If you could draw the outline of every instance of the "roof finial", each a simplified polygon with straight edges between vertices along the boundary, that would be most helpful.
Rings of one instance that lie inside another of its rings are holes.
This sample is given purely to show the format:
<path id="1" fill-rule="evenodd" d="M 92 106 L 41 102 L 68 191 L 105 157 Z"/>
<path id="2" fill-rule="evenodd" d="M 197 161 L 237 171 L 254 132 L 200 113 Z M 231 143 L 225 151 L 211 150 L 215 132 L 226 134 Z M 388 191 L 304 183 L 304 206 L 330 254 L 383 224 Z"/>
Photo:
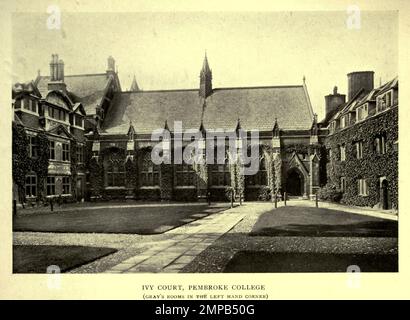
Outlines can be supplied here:
<path id="1" fill-rule="evenodd" d="M 133 79 L 130 89 L 130 91 L 140 91 L 140 89 L 137 83 L 135 73 Z"/>
<path id="2" fill-rule="evenodd" d="M 303 75 L 303 83 L 305 83 L 306 79 L 305 75 Z"/>

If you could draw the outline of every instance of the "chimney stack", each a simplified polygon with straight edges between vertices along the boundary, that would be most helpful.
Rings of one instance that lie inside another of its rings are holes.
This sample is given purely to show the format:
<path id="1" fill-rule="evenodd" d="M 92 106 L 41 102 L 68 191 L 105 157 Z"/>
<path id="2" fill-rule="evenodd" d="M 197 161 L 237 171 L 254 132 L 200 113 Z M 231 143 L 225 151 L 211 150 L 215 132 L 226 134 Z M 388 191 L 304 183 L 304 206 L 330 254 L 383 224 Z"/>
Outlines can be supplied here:
<path id="1" fill-rule="evenodd" d="M 114 73 L 115 71 L 115 61 L 113 57 L 111 56 L 109 56 L 107 60 L 107 73 Z"/>
<path id="2" fill-rule="evenodd" d="M 336 85 L 333 90 L 333 94 L 328 94 L 330 95 L 325 96 L 325 118 L 328 119 L 329 115 L 334 113 L 337 108 L 341 105 L 345 103 L 346 99 L 346 95 L 342 94 L 339 94 L 337 91 L 338 89 Z"/>
<path id="3" fill-rule="evenodd" d="M 58 81 L 60 81 L 64 82 L 64 63 L 62 59 L 61 59 L 59 60 L 58 61 Z"/>
<path id="4" fill-rule="evenodd" d="M 58 59 L 58 54 L 52 54 L 52 59 L 50 63 L 50 80 L 48 84 L 48 89 L 49 91 L 54 90 L 59 90 L 65 92 L 66 92 L 66 85 L 64 82 L 64 63 L 62 59 Z"/>
<path id="5" fill-rule="evenodd" d="M 362 89 L 364 89 L 366 93 L 367 93 L 374 89 L 374 72 L 372 71 L 360 71 L 356 72 L 352 72 L 348 74 L 347 73 L 348 81 L 348 101 L 349 101 Z"/>

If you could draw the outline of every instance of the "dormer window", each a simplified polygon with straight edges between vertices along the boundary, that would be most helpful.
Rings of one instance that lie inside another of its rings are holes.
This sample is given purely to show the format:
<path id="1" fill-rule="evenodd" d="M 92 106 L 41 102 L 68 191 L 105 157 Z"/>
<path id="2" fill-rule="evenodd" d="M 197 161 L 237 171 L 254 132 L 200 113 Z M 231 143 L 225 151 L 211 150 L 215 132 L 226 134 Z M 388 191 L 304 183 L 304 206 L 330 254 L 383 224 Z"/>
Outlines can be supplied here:
<path id="1" fill-rule="evenodd" d="M 393 92 L 394 91 L 390 90 L 377 98 L 377 112 L 381 112 L 385 110 L 393 105 Z"/>
<path id="2" fill-rule="evenodd" d="M 344 117 L 341 117 L 340 122 L 340 127 L 341 129 L 346 127 L 346 116 L 342 116 Z"/>
<path id="3" fill-rule="evenodd" d="M 83 120 L 82 116 L 75 114 L 74 117 L 74 125 L 77 127 L 83 128 Z"/>
<path id="4" fill-rule="evenodd" d="M 330 128 L 328 129 L 330 129 L 330 133 L 334 133 L 335 131 L 336 126 L 336 122 L 334 121 L 333 120 L 330 124 Z"/>
<path id="5" fill-rule="evenodd" d="M 66 120 L 66 113 L 64 110 L 55 108 L 50 106 L 48 108 L 48 116 L 53 119 L 63 121 L 65 122 Z"/>
<path id="6" fill-rule="evenodd" d="M 37 102 L 31 98 L 25 97 L 26 98 L 19 99 L 15 101 L 14 105 L 15 109 L 21 109 L 30 113 L 36 113 L 37 115 Z"/>
<path id="7" fill-rule="evenodd" d="M 368 105 L 367 103 L 357 108 L 357 122 L 361 121 L 367 118 L 368 114 Z"/>

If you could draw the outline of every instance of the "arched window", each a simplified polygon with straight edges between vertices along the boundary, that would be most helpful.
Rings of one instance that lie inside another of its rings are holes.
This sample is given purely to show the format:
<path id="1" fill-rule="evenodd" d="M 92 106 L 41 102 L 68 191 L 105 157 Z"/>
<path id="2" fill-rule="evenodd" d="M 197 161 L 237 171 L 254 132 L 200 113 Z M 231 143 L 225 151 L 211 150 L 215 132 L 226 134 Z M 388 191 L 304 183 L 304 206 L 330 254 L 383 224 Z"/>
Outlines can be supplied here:
<path id="1" fill-rule="evenodd" d="M 227 156 L 226 157 L 224 163 L 218 163 L 217 158 L 217 153 L 215 150 L 215 159 L 214 164 L 211 165 L 211 185 L 214 186 L 231 186 L 231 176 L 230 171 L 229 160 Z"/>
<path id="2" fill-rule="evenodd" d="M 247 178 L 247 185 L 252 186 L 266 186 L 267 184 L 267 173 L 265 157 L 261 155 L 259 163 L 259 168 L 258 172 L 254 175 L 249 175 Z"/>
<path id="3" fill-rule="evenodd" d="M 179 186 L 194 186 L 195 184 L 195 171 L 193 166 L 194 165 L 186 163 L 183 159 L 183 163 L 175 165 L 176 171 L 176 185 Z"/>
<path id="4" fill-rule="evenodd" d="M 123 161 L 119 160 L 114 160 L 112 159 L 108 161 L 107 166 L 107 186 L 111 187 L 115 187 L 124 186 L 125 184 L 125 167 Z"/>
<path id="5" fill-rule="evenodd" d="M 156 165 L 152 162 L 151 157 L 151 152 L 147 152 L 143 155 L 142 162 L 140 176 L 141 186 L 159 186 L 159 175 L 160 169 L 159 165 Z"/>

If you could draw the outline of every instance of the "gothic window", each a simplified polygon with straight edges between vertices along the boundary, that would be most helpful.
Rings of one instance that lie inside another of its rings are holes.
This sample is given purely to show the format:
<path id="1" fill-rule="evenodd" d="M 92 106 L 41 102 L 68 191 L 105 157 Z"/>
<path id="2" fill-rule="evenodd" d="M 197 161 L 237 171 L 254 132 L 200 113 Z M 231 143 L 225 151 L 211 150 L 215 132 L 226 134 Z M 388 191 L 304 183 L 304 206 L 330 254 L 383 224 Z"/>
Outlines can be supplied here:
<path id="1" fill-rule="evenodd" d="M 176 181 L 178 186 L 194 186 L 194 182 L 195 172 L 192 165 L 190 164 L 182 163 L 184 164 L 180 164 L 176 165 Z"/>
<path id="2" fill-rule="evenodd" d="M 264 157 L 262 156 L 260 159 L 259 168 L 258 172 L 254 175 L 249 175 L 247 181 L 247 185 L 252 186 L 250 185 L 259 186 L 263 186 L 267 185 L 267 177 L 266 162 Z"/>
<path id="3" fill-rule="evenodd" d="M 112 159 L 108 161 L 107 170 L 107 186 L 110 187 L 117 187 L 124 186 L 125 182 L 125 168 L 124 163 L 120 160 L 114 160 Z"/>
<path id="4" fill-rule="evenodd" d="M 211 185 L 214 186 L 231 186 L 231 181 L 229 161 L 226 157 L 224 163 L 218 163 L 217 160 L 217 153 L 215 149 L 215 159 L 214 164 L 211 165 Z"/>
<path id="5" fill-rule="evenodd" d="M 195 171 L 193 165 L 191 164 L 186 163 L 184 159 L 182 164 L 177 164 L 176 167 L 176 185 L 179 186 L 194 186 L 195 184 Z M 191 155 L 191 160 L 193 156 L 194 155 Z"/>
<path id="6" fill-rule="evenodd" d="M 141 185 L 144 186 L 159 186 L 159 178 L 160 166 L 153 163 L 151 159 L 151 154 L 150 152 L 146 152 L 143 157 L 142 162 L 142 166 L 140 176 Z"/>

